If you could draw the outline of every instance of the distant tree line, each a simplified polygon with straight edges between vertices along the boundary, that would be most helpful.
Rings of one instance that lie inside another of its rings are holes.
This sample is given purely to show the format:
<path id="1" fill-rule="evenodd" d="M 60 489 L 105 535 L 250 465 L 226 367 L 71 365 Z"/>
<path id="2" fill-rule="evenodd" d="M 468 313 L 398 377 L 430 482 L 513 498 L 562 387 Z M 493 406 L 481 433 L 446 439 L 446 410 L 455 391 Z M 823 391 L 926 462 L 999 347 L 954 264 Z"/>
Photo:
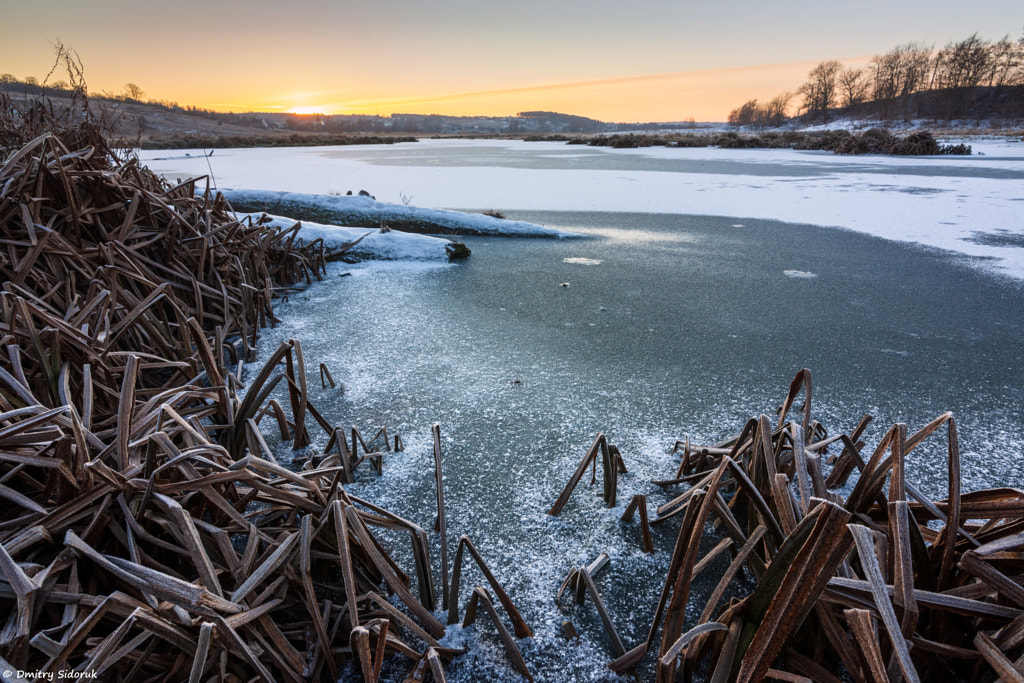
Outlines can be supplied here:
<path id="1" fill-rule="evenodd" d="M 949 43 L 939 50 L 920 42 L 904 43 L 881 55 L 875 55 L 865 67 L 849 67 L 834 59 L 817 63 L 795 94 L 801 98 L 794 115 L 808 122 L 828 122 L 836 114 L 906 121 L 919 117 L 950 121 L 955 119 L 1024 118 L 1024 36 L 1014 42 L 1007 36 L 997 41 L 986 40 L 976 33 L 965 39 Z M 766 103 L 751 100 L 729 113 L 728 122 L 735 126 L 775 127 L 787 121 L 786 113 L 794 93 L 785 93 Z"/>
<path id="2" fill-rule="evenodd" d="M 787 120 L 786 111 L 793 96 L 792 92 L 786 92 L 777 96 L 768 102 L 762 103 L 755 99 L 747 102 L 737 109 L 729 113 L 728 123 L 735 126 L 754 126 L 762 129 L 766 127 L 776 127 L 782 125 Z"/>
<path id="3" fill-rule="evenodd" d="M 219 112 L 194 106 L 182 106 L 173 101 L 145 99 L 145 91 L 136 83 L 127 83 L 119 94 L 107 91 L 85 93 L 84 81 L 69 85 L 67 81 L 41 82 L 34 75 L 20 79 L 10 74 L 0 74 L 0 93 L 38 99 L 49 98 L 53 99 L 68 98 L 78 94 L 102 103 L 131 103 L 241 127 L 324 134 L 386 133 L 424 134 L 478 132 L 486 133 L 565 132 L 603 132 L 617 126 L 585 117 L 544 111 L 522 112 L 513 117 L 461 116 L 426 114 L 360 115 L 290 114 L 252 112 L 248 113 Z M 139 116 L 144 124 L 145 116 Z"/>

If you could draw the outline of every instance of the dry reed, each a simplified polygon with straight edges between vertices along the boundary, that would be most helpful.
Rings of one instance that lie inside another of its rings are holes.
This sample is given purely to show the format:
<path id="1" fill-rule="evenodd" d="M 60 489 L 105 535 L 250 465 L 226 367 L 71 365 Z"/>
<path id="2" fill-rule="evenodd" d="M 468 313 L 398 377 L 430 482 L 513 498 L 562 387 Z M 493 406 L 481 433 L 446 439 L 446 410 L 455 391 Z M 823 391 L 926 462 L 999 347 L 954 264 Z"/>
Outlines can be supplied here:
<path id="1" fill-rule="evenodd" d="M 575 569 L 562 588 L 572 585 L 580 602 L 585 581 L 613 643 L 612 670 L 627 673 L 654 651 L 658 682 L 696 674 L 712 681 L 841 681 L 844 674 L 854 681 L 1021 680 L 1024 655 L 1024 492 L 1010 488 L 961 493 L 957 424 L 948 412 L 909 436 L 905 424 L 894 425 L 871 452 L 860 438 L 872 417 L 866 416 L 852 433 L 829 437 L 823 426 L 811 418 L 811 374 L 804 369 L 795 377 L 775 424 L 765 415 L 750 419 L 739 435 L 708 447 L 677 441 L 681 462 L 673 479 L 656 482 L 666 488 L 686 487 L 659 509 L 654 525 L 682 514 L 676 543 L 647 639 L 624 654 L 611 621 L 588 577 L 601 567 Z M 946 437 L 948 497 L 929 501 L 913 484 L 906 469 L 907 455 L 926 440 Z M 702 605 L 691 593 L 694 578 L 727 550 L 733 558 Z M 607 444 L 600 434 L 550 513 L 558 514 L 586 467 Z M 827 477 L 824 464 L 829 446 L 842 447 Z M 702 552 L 712 527 L 724 536 L 720 543 Z M 836 493 L 855 471 L 858 475 L 846 498 Z M 797 420 L 785 420 L 798 398 L 804 403 Z M 622 519 L 627 520 L 642 501 L 635 498 Z M 610 462 L 605 471 L 606 487 L 616 469 Z M 687 606 L 701 608 L 699 617 L 687 616 Z M 721 604 L 726 594 L 740 596 Z"/>
<path id="2" fill-rule="evenodd" d="M 195 179 L 171 188 L 133 161 L 118 161 L 93 129 L 80 125 L 74 135 L 44 134 L 25 144 L 0 166 L 0 348 L 0 610 L 9 615 L 0 628 L 0 665 L 11 671 L 80 672 L 121 680 L 336 680 L 347 661 L 373 682 L 390 652 L 410 658 L 409 680 L 444 679 L 443 661 L 459 653 L 444 647 L 427 531 L 345 491 L 364 461 L 379 474 L 391 436 L 383 429 L 367 442 L 353 427 L 350 441 L 309 402 L 301 344 L 285 341 L 245 387 L 240 379 L 261 327 L 274 322 L 273 296 L 319 276 L 326 256 L 320 244 L 301 245 L 296 233 L 236 220 L 224 200 L 208 191 L 196 197 Z M 968 680 L 1020 680 L 1024 639 L 1024 493 L 1011 488 L 961 493 L 957 425 L 948 412 L 909 437 L 905 425 L 894 425 L 865 458 L 866 417 L 852 433 L 830 437 L 811 416 L 811 377 L 799 372 L 774 423 L 764 415 L 751 419 L 737 436 L 709 447 L 682 442 L 679 469 L 662 487 L 685 487 L 659 508 L 651 524 L 682 520 L 647 639 L 627 652 L 593 580 L 609 556 L 572 571 L 557 596 L 570 587 L 578 603 L 591 595 L 613 647 L 612 669 L 624 673 L 653 651 L 659 681 L 700 672 L 712 681 L 789 680 L 940 680 L 950 673 Z M 449 586 L 440 433 L 434 426 L 434 451 L 441 557 L 441 605 L 456 624 L 464 553 L 468 551 L 502 606 L 517 639 L 532 633 L 468 536 L 459 540 Z M 908 476 L 905 457 L 925 440 L 944 433 L 948 457 L 948 497 L 937 501 L 922 496 Z M 620 451 L 599 434 L 549 513 L 560 514 L 587 467 L 603 463 L 605 503 L 615 507 L 619 474 L 627 472 Z M 308 417 L 328 436 L 327 447 L 295 472 L 278 464 L 260 429 L 268 416 L 294 448 L 309 444 Z M 472 624 L 482 607 L 495 626 L 515 669 L 529 680 L 527 664 L 484 587 L 472 590 L 462 623 Z M 687 615 L 693 579 L 727 553 L 732 558 L 695 620 Z M 417 586 L 383 548 L 370 527 L 408 532 Z M 653 552 L 645 496 L 636 496 L 625 509 L 624 522 L 639 510 L 644 549 Z M 711 523 L 725 535 L 711 550 L 700 551 Z M 824 464 L 829 446 L 842 447 L 827 477 Z M 858 477 L 845 498 L 835 493 L 856 472 Z M 325 366 L 320 366 L 321 385 L 336 384 Z M 279 386 L 287 395 L 287 410 L 271 393 Z M 799 419 L 785 420 L 802 395 Z"/>
<path id="3" fill-rule="evenodd" d="M 356 661 L 366 680 L 376 680 L 386 653 L 401 652 L 441 681 L 441 660 L 457 653 L 437 643 L 446 628 L 432 613 L 435 601 L 427 534 L 418 526 L 347 494 L 343 485 L 363 461 L 380 471 L 379 436 L 390 449 L 385 429 L 367 443 L 354 428 L 351 443 L 308 402 L 304 359 L 298 341 L 284 342 L 246 387 L 239 377 L 252 357 L 258 329 L 274 322 L 273 296 L 319 276 L 326 257 L 320 244 L 299 244 L 296 228 L 284 231 L 237 219 L 222 198 L 207 191 L 196 197 L 195 179 L 171 188 L 133 161 L 119 161 L 91 126 L 76 126 L 73 131 L 39 136 L 9 156 L 0 170 L 0 226 L 2 230 L 0 314 L 0 511 L 0 612 L 9 615 L 0 626 L 0 664 L 7 670 L 135 680 L 335 680 L 346 659 Z M 268 415 L 296 449 L 308 443 L 307 416 L 330 436 L 327 449 L 297 473 L 278 465 L 259 428 Z M 375 539 L 371 526 L 411 532 L 420 596 L 410 590 L 410 580 Z M 287 391 L 288 411 L 270 393 L 279 386 Z M 408 611 L 397 610 L 385 597 L 396 594 Z M 71 150 L 61 138 L 89 143 Z M 471 604 L 490 606 L 485 593 Z M 325 366 L 321 379 L 334 382 Z"/>

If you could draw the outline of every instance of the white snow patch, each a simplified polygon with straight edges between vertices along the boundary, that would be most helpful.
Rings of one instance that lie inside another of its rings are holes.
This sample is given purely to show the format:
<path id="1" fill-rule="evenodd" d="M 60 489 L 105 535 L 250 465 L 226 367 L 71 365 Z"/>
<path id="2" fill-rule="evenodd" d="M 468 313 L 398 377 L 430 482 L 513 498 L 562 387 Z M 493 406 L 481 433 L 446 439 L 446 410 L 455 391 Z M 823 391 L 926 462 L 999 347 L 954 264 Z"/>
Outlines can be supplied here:
<path id="1" fill-rule="evenodd" d="M 447 245 L 452 243 L 448 240 L 431 236 L 392 231 L 384 232 L 374 228 L 355 228 L 321 224 L 302 220 L 298 236 L 307 242 L 322 239 L 326 248 L 336 249 L 362 238 L 362 240 L 346 253 L 354 257 L 385 260 L 448 260 Z M 265 216 L 269 219 L 266 224 L 283 229 L 289 229 L 299 222 L 289 218 L 270 214 L 255 213 L 238 215 L 252 215 L 254 222 Z"/>
<path id="2" fill-rule="evenodd" d="M 353 195 L 316 194 L 295 192 L 245 189 L 220 189 L 229 201 L 259 205 L 310 208 L 328 213 L 335 213 L 350 224 L 376 224 L 389 221 L 406 221 L 448 229 L 460 234 L 507 236 L 550 237 L 565 238 L 579 235 L 575 233 L 554 229 L 526 222 L 502 219 L 493 216 L 381 202 L 369 196 Z"/>
<path id="3" fill-rule="evenodd" d="M 784 270 L 783 273 L 787 277 L 799 279 L 812 279 L 817 277 L 817 274 L 812 272 L 807 271 L 793 270 Z"/>
<path id="4" fill-rule="evenodd" d="M 170 179 L 206 174 L 208 161 L 219 185 L 269 190 L 326 193 L 355 179 L 378 195 L 400 201 L 401 191 L 413 191 L 418 202 L 428 207 L 500 207 L 505 211 L 593 211 L 685 214 L 773 220 L 844 228 L 893 240 L 916 243 L 976 257 L 981 268 L 1024 280 L 1024 249 L 1005 237 L 1024 236 L 1021 212 L 1024 202 L 1024 141 L 1005 139 L 969 139 L 975 153 L 970 156 L 905 157 L 835 155 L 825 152 L 774 149 L 662 148 L 618 149 L 593 147 L 584 154 L 561 143 L 455 139 L 393 145 L 322 148 L 269 148 L 218 150 L 216 157 L 156 160 L 167 151 L 145 150 L 140 159 Z M 574 155 L 571 169 L 555 163 L 562 153 Z"/>

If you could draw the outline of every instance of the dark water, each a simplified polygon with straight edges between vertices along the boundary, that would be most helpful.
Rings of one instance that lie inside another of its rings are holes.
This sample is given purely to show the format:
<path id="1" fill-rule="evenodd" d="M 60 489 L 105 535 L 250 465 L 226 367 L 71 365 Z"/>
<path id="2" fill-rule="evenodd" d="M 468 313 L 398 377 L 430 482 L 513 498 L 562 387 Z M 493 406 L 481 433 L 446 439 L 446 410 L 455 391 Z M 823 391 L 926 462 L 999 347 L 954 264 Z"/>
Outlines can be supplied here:
<path id="1" fill-rule="evenodd" d="M 906 422 L 911 432 L 948 409 L 958 418 L 966 487 L 1024 486 L 1024 344 L 1024 293 L 1018 283 L 995 279 L 948 255 L 840 230 L 765 221 L 672 215 L 515 212 L 508 217 L 586 232 L 589 237 L 571 240 L 465 239 L 474 254 L 465 262 L 445 267 L 375 266 L 333 269 L 327 280 L 279 307 L 286 323 L 264 336 L 264 355 L 289 336 L 301 339 L 312 378 L 320 361 L 349 386 L 346 394 L 318 390 L 312 400 L 334 423 L 369 429 L 384 424 L 402 433 L 409 450 L 387 457 L 382 479 L 364 471 L 352 490 L 432 530 L 435 510 L 429 425 L 437 421 L 442 429 L 450 549 L 461 533 L 469 534 L 536 634 L 520 644 L 537 681 L 614 680 L 606 665 L 613 656 L 593 605 L 563 609 L 554 605 L 555 592 L 569 570 L 607 551 L 613 560 L 596 578 L 627 650 L 645 638 L 678 527 L 678 518 L 656 528 L 657 553 L 643 554 L 637 525 L 617 521 L 633 493 L 647 493 L 651 510 L 673 496 L 648 482 L 673 474 L 678 462 L 667 452 L 677 437 L 708 443 L 736 433 L 750 416 L 774 412 L 799 368 L 811 368 L 814 380 L 814 416 L 832 432 L 851 430 L 866 411 L 877 418 L 865 437 L 870 449 L 893 422 Z M 620 447 L 630 472 L 620 480 L 619 507 L 603 509 L 599 487 L 580 486 L 559 519 L 545 515 L 599 430 Z M 450 681 L 515 679 L 492 626 L 482 623 L 472 628 L 451 627 L 447 642 L 471 650 L 449 667 Z M 911 479 L 932 496 L 945 495 L 945 443 L 938 441 L 911 453 Z M 560 635 L 560 622 L 570 618 L 582 634 L 582 644 L 568 646 Z M 398 558 L 408 558 L 403 537 L 383 535 Z M 401 680 L 410 665 L 400 657 L 388 665 L 391 678 Z M 473 568 L 463 580 L 463 596 L 484 580 Z"/>

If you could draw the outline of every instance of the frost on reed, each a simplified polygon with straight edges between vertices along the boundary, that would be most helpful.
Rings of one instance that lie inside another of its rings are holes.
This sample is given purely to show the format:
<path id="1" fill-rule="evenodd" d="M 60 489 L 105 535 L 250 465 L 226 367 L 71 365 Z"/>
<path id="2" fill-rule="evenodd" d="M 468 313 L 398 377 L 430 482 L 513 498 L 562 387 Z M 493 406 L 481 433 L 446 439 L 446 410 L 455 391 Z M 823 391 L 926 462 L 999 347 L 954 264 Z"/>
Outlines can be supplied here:
<path id="1" fill-rule="evenodd" d="M 443 661 L 459 653 L 438 643 L 446 628 L 433 613 L 438 606 L 426 531 L 344 490 L 364 461 L 378 472 L 391 441 L 385 429 L 367 440 L 353 427 L 350 441 L 308 402 L 305 363 L 298 341 L 284 342 L 246 386 L 240 380 L 261 326 L 274 323 L 273 296 L 321 275 L 326 255 L 319 241 L 304 245 L 296 239 L 298 226 L 285 230 L 236 218 L 220 195 L 195 194 L 196 179 L 171 187 L 131 159 L 118 158 L 90 121 L 62 125 L 50 117 L 53 128 L 9 152 L 0 170 L 0 275 L 0 500 L 0 615 L 0 664 L 4 671 L 125 680 L 338 680 L 340 668 L 353 661 L 367 680 L 377 680 L 385 653 L 409 656 L 419 674 L 444 680 Z M 278 464 L 259 427 L 268 416 L 283 440 L 298 448 L 308 445 L 307 417 L 329 436 L 325 450 L 296 472 Z M 520 639 L 531 633 L 469 539 L 458 543 L 452 581 L 456 597 L 449 606 L 446 575 L 440 605 L 458 619 L 458 588 L 464 551 L 480 566 Z M 416 587 L 378 541 L 371 526 L 408 532 L 415 561 Z M 480 588 L 467 605 L 466 624 L 481 610 L 501 624 L 489 594 Z M 530 676 L 511 636 L 505 642 L 521 673 Z M 320 382 L 343 392 L 323 364 Z M 440 503 L 440 432 L 434 430 Z"/>
<path id="2" fill-rule="evenodd" d="M 910 435 L 904 424 L 895 424 L 871 451 L 860 438 L 872 417 L 868 414 L 852 434 L 830 435 L 811 415 L 811 375 L 804 369 L 795 377 L 775 424 L 765 415 L 751 418 L 739 434 L 709 448 L 680 441 L 681 462 L 673 478 L 655 483 L 675 492 L 651 524 L 682 518 L 677 538 L 647 639 L 626 652 L 591 578 L 607 562 L 604 554 L 590 566 L 573 570 L 562 589 L 573 587 L 580 603 L 590 591 L 607 630 L 615 658 L 610 667 L 625 673 L 653 652 L 658 681 L 672 681 L 685 675 L 712 681 L 815 681 L 962 680 L 1019 680 L 1024 638 L 1024 492 L 1009 488 L 961 493 L 957 425 L 949 412 Z M 936 502 L 921 495 L 906 464 L 907 455 L 929 438 L 946 441 L 949 496 Z M 621 464 L 601 434 L 549 514 L 559 514 L 587 466 L 603 455 L 606 501 L 614 507 L 614 481 Z M 724 569 L 710 595 L 697 595 L 692 582 L 717 560 Z M 785 419 L 801 395 L 804 405 L 797 420 Z M 632 518 L 636 498 L 622 519 Z M 576 631 L 570 622 L 565 622 L 567 635 Z"/>
<path id="3" fill-rule="evenodd" d="M 298 445 L 304 442 L 304 375 L 299 344 L 287 342 L 243 396 L 239 379 L 260 326 L 273 321 L 272 297 L 283 287 L 318 276 L 324 260 L 319 244 L 297 246 L 294 232 L 239 222 L 218 196 L 195 197 L 193 181 L 171 188 L 134 162 L 118 160 L 89 122 L 42 134 L 7 156 L 0 171 L 0 271 L 4 279 L 0 300 L 0 494 L 0 613 L 9 614 L 0 632 L 0 653 L 8 669 L 54 673 L 73 669 L 126 679 L 206 679 L 212 674 L 295 680 L 324 668 L 336 674 L 338 658 L 328 643 L 344 621 L 353 630 L 362 620 L 354 603 L 318 596 L 313 584 L 338 567 L 338 552 L 352 556 L 359 583 L 346 582 L 348 594 L 379 584 L 382 570 L 401 582 L 385 561 L 380 570 L 367 557 L 379 557 L 363 521 L 337 486 L 339 468 L 299 476 L 275 464 L 259 435 L 258 423 L 269 410 Z M 284 379 L 292 392 L 292 423 L 265 389 Z M 362 618 L 383 646 L 388 620 Z M 347 525 L 354 539 L 339 546 Z M 269 378 L 280 362 L 286 372 Z"/>
<path id="4" fill-rule="evenodd" d="M 530 680 L 530 668 L 516 642 L 532 632 L 468 536 L 459 538 L 449 579 L 440 431 L 433 429 L 439 536 L 345 491 L 362 462 L 379 472 L 392 440 L 384 429 L 369 440 L 331 425 L 307 399 L 306 364 L 298 341 L 284 342 L 245 387 L 240 380 L 261 326 L 274 323 L 273 295 L 319 276 L 325 257 L 320 244 L 300 245 L 294 232 L 238 221 L 220 196 L 195 194 L 195 179 L 171 188 L 133 161 L 116 157 L 90 122 L 79 122 L 22 141 L 6 153 L 0 172 L 0 494 L 0 664 L 6 670 L 136 680 L 337 680 L 344 666 L 376 681 L 387 656 L 405 657 L 410 680 L 444 680 L 444 662 L 461 653 L 440 644 L 448 623 L 457 623 L 465 594 L 464 626 L 487 614 L 515 670 Z M 628 521 L 639 510 L 644 548 L 655 553 L 647 524 L 680 524 L 648 639 L 627 651 L 592 580 L 609 556 L 574 570 L 552 600 L 571 587 L 578 602 L 591 595 L 612 642 L 611 669 L 625 673 L 652 652 L 660 681 L 693 673 L 714 680 L 920 680 L 952 672 L 964 678 L 1017 680 L 1024 639 L 1024 494 L 1012 488 L 961 494 L 956 426 L 948 413 L 909 437 L 903 424 L 894 426 L 871 452 L 860 439 L 868 418 L 852 434 L 831 436 L 811 417 L 810 374 L 804 370 L 794 380 L 776 425 L 764 416 L 751 419 L 736 437 L 707 448 L 684 442 L 679 470 L 661 485 L 672 492 L 649 521 L 645 496 L 633 497 L 623 516 Z M 946 500 L 929 501 L 914 487 L 905 456 L 925 440 L 946 436 L 949 490 Z M 613 508 L 624 457 L 600 435 L 550 513 L 560 514 L 588 465 L 603 462 L 606 503 Z M 278 464 L 259 427 L 266 417 L 296 449 L 310 443 L 307 421 L 324 430 L 328 444 L 295 472 Z M 407 532 L 414 565 L 407 574 L 379 543 L 371 527 Z M 728 554 L 733 558 L 701 608 L 690 585 L 694 578 Z M 465 564 L 475 562 L 490 589 L 459 590 Z M 440 587 L 436 586 L 430 548 L 441 540 Z M 824 462 L 829 445 L 840 451 L 827 474 Z M 801 419 L 785 421 L 801 392 Z M 335 382 L 321 365 L 321 383 Z M 717 526 L 718 543 L 705 542 Z"/>

